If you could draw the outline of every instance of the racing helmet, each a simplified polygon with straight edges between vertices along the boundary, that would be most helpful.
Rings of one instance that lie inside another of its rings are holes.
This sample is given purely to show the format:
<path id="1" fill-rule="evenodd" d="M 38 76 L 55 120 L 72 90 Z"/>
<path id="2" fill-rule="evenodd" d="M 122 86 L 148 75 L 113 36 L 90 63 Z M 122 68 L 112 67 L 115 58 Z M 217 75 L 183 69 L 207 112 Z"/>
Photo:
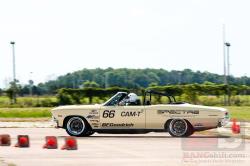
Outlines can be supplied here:
<path id="1" fill-rule="evenodd" d="M 135 102 L 139 99 L 137 95 L 134 93 L 129 93 L 128 96 L 128 100 L 130 103 Z"/>

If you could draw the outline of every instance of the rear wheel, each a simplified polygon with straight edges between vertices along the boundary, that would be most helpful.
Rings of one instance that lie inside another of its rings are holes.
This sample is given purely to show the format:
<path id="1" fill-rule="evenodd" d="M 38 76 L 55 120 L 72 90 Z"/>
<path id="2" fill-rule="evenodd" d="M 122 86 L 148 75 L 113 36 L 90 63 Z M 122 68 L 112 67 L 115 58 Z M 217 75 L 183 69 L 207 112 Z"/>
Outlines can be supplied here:
<path id="1" fill-rule="evenodd" d="M 71 117 L 71 119 L 70 117 L 66 123 L 66 126 L 65 127 L 66 131 L 69 135 L 78 137 L 83 136 L 88 136 L 93 134 L 89 127 L 88 128 L 88 124 L 83 118 L 79 117 Z"/>
<path id="2" fill-rule="evenodd" d="M 185 137 L 187 137 L 191 136 L 194 132 L 193 126 L 187 121 L 188 127 L 188 129 L 185 135 Z"/>
<path id="3" fill-rule="evenodd" d="M 191 124 L 185 120 L 183 119 L 173 119 L 169 124 L 169 126 L 168 131 L 171 136 L 176 137 L 187 137 L 193 134 L 193 129 Z"/>
<path id="4" fill-rule="evenodd" d="M 90 136 L 94 134 L 95 132 L 91 130 L 87 131 L 89 132 L 86 132 L 85 136 Z"/>

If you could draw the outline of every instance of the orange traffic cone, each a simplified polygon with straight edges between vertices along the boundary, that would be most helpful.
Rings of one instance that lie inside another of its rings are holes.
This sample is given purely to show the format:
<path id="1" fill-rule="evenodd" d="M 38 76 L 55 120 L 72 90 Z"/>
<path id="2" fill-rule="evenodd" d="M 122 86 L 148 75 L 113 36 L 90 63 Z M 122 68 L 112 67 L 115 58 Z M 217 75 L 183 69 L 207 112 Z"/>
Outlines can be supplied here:
<path id="1" fill-rule="evenodd" d="M 66 150 L 64 149 L 69 150 L 77 150 L 77 140 L 73 137 L 66 137 L 65 139 L 65 143 L 62 147 L 61 150 Z"/>
<path id="2" fill-rule="evenodd" d="M 46 136 L 45 139 L 46 142 L 44 146 L 43 147 L 43 148 L 50 149 L 57 149 L 58 148 L 57 139 L 55 136 Z"/>
<path id="3" fill-rule="evenodd" d="M 16 147 L 24 148 L 25 147 L 29 147 L 30 146 L 29 141 L 29 136 L 27 135 L 18 135 L 17 140 L 18 138 L 18 141 L 15 146 Z"/>
<path id="4" fill-rule="evenodd" d="M 235 134 L 239 134 L 240 132 L 240 125 L 237 125 L 236 123 L 236 119 L 233 119 L 233 123 L 231 127 L 232 132 Z"/>
<path id="5" fill-rule="evenodd" d="M 10 146 L 11 144 L 11 142 L 10 135 L 6 134 L 2 135 L 0 135 L 0 146 Z"/>
<path id="6" fill-rule="evenodd" d="M 238 134 L 240 133 L 240 125 L 236 125 L 235 129 L 235 133 Z"/>
<path id="7" fill-rule="evenodd" d="M 235 130 L 236 124 L 236 119 L 231 120 L 233 121 L 231 128 L 232 132 L 236 131 Z"/>

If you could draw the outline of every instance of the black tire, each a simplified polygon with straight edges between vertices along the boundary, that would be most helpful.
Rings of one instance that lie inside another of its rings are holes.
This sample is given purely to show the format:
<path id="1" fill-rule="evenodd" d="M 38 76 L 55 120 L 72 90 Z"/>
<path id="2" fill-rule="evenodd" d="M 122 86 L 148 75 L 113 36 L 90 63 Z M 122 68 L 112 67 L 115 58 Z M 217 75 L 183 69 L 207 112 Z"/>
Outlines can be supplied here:
<path id="1" fill-rule="evenodd" d="M 186 121 L 188 125 L 188 129 L 185 135 L 185 137 L 189 137 L 190 136 L 194 133 L 194 129 L 192 125 L 191 126 L 190 122 Z"/>
<path id="2" fill-rule="evenodd" d="M 65 128 L 67 133 L 71 136 L 82 137 L 89 136 L 91 135 L 91 131 L 92 131 L 89 126 L 85 119 L 82 118 L 77 116 L 73 116 L 73 117 L 68 118 L 65 124 Z"/>
<path id="3" fill-rule="evenodd" d="M 193 129 L 191 124 L 187 121 L 183 119 L 174 119 L 169 123 L 168 130 L 169 134 L 174 137 L 187 137 L 193 134 Z"/>
<path id="4" fill-rule="evenodd" d="M 85 136 L 90 136 L 94 134 L 95 132 L 91 130 L 87 131 L 89 132 L 86 132 Z"/>

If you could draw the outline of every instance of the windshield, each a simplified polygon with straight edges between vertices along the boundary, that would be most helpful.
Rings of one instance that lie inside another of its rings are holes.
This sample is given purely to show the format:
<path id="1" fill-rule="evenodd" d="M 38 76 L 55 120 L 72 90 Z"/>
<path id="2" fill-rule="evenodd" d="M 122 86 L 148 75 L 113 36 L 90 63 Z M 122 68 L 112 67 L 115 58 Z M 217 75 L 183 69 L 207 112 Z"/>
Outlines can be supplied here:
<path id="1" fill-rule="evenodd" d="M 127 95 L 127 93 L 125 92 L 118 92 L 117 94 L 112 97 L 106 102 L 103 104 L 106 106 L 115 106 L 119 104 L 119 102 L 123 100 Z"/>

